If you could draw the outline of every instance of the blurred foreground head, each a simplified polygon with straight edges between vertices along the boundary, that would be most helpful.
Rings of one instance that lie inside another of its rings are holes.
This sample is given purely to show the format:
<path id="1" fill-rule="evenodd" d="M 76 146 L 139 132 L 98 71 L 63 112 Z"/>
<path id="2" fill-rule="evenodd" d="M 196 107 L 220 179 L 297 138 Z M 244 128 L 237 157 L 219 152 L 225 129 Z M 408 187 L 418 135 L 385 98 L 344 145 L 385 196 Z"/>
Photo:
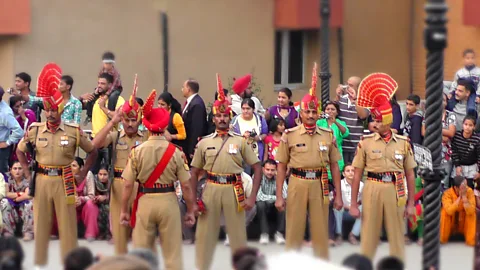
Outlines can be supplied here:
<path id="1" fill-rule="evenodd" d="M 335 265 L 323 260 L 304 254 L 296 252 L 288 252 L 275 255 L 267 257 L 267 263 L 268 269 L 280 270 L 303 269 L 311 269 L 334 270 L 348 270 L 349 268 L 344 267 Z"/>
<path id="2" fill-rule="evenodd" d="M 111 269 L 120 270 L 152 270 L 152 268 L 146 261 L 131 255 L 123 255 L 121 256 L 114 256 L 106 258 L 102 260 L 88 269 L 89 270 L 113 270 Z"/>

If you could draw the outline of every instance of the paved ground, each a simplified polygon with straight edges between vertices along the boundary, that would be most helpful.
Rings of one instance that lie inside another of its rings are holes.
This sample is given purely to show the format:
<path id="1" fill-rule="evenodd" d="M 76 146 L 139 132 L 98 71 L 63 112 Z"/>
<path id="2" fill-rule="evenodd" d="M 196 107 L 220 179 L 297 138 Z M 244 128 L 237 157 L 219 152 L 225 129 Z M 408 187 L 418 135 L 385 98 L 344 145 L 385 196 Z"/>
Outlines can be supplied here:
<path id="1" fill-rule="evenodd" d="M 465 270 L 472 269 L 473 261 L 473 248 L 465 246 L 463 243 L 453 243 L 441 247 L 441 269 L 449 270 L 452 269 Z M 230 252 L 228 248 L 224 246 L 219 242 L 216 251 L 212 270 L 223 270 L 230 269 Z M 330 255 L 332 262 L 340 264 L 345 257 L 355 252 L 359 252 L 359 247 L 346 243 L 340 246 L 330 249 Z M 407 270 L 414 270 L 421 269 L 421 261 L 422 251 L 420 247 L 416 245 L 409 245 L 406 250 L 407 262 Z M 49 269 L 53 270 L 62 269 L 60 263 L 60 249 L 58 240 L 50 241 L 49 252 Z M 104 241 L 96 241 L 91 243 L 81 240 L 79 245 L 89 247 L 96 254 L 113 255 L 113 246 Z M 194 270 L 194 245 L 184 245 L 184 264 L 186 270 Z M 34 242 L 23 243 L 26 255 L 24 269 L 33 269 L 33 258 Z M 279 253 L 283 251 L 283 246 L 272 244 L 265 246 L 261 246 L 256 242 L 250 242 L 249 244 L 260 248 L 266 255 Z M 377 253 L 376 261 L 382 257 L 388 255 L 388 244 L 382 243 L 379 247 Z M 305 248 L 301 251 L 310 255 L 312 251 L 311 248 Z"/>

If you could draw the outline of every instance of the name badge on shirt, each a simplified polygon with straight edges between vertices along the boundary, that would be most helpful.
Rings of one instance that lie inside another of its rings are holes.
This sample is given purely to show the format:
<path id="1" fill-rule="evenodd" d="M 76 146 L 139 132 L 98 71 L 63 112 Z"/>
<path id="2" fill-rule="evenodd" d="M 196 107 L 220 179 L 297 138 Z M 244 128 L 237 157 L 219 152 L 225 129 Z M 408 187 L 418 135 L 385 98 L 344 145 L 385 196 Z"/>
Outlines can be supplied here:
<path id="1" fill-rule="evenodd" d="M 234 144 L 229 144 L 229 146 L 228 153 L 231 154 L 237 154 L 238 152 L 238 145 Z"/>
<path id="2" fill-rule="evenodd" d="M 68 141 L 68 136 L 61 136 L 61 138 L 60 145 L 63 146 L 67 146 L 69 142 Z"/>

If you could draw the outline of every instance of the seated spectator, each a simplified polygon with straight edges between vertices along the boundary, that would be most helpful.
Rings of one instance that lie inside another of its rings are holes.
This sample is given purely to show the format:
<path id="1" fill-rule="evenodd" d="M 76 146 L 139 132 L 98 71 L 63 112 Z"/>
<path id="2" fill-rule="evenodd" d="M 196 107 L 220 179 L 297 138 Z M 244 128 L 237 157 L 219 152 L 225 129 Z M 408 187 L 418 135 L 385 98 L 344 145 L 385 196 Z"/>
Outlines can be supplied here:
<path id="1" fill-rule="evenodd" d="M 465 178 L 461 176 L 456 176 L 453 181 L 453 186 L 445 191 L 442 196 L 442 205 L 440 221 L 440 243 L 447 243 L 452 234 L 460 234 L 464 235 L 466 244 L 470 246 L 475 246 L 476 218 L 475 198 L 473 190 L 467 186 L 467 182 Z"/>
<path id="2" fill-rule="evenodd" d="M 406 106 L 406 110 L 407 114 L 403 131 L 403 135 L 408 137 L 411 143 L 419 144 L 422 145 L 423 141 L 423 136 L 421 130 L 422 130 L 423 116 L 422 112 L 420 111 L 418 107 L 420 103 L 420 97 L 413 94 L 407 97 Z"/>
<path id="3" fill-rule="evenodd" d="M 345 122 L 339 119 L 338 118 L 338 113 L 340 109 L 338 104 L 328 101 L 325 108 L 325 113 L 322 119 L 319 119 L 316 124 L 320 127 L 327 128 L 331 129 L 337 143 L 337 147 L 340 153 L 341 158 L 338 162 L 339 170 L 343 171 L 344 167 L 343 152 L 342 148 L 343 140 L 349 136 L 349 130 Z M 332 178 L 330 170 L 328 170 L 328 175 L 329 179 L 333 179 Z"/>
<path id="4" fill-rule="evenodd" d="M 24 176 L 21 164 L 18 161 L 12 164 L 8 177 L 8 181 L 5 185 L 6 191 L 6 197 L 0 200 L 0 205 L 4 225 L 1 233 L 5 236 L 14 236 L 17 227 L 20 223 L 24 224 L 22 229 L 24 242 L 32 240 L 34 235 L 33 218 L 33 204 L 32 199 L 29 195 L 29 182 Z"/>
<path id="5" fill-rule="evenodd" d="M 159 261 L 156 254 L 151 250 L 149 249 L 141 248 L 137 248 L 128 252 L 129 255 L 134 256 L 143 260 L 149 263 L 152 269 L 159 269 Z"/>
<path id="6" fill-rule="evenodd" d="M 85 226 L 85 238 L 90 242 L 95 240 L 98 235 L 98 224 L 97 220 L 98 218 L 99 210 L 98 206 L 94 202 L 95 195 L 95 191 L 94 176 L 92 172 L 88 172 L 86 178 L 80 183 L 76 187 L 76 194 L 77 192 L 76 201 L 77 217 L 77 221 L 82 221 Z M 73 175 L 77 175 L 83 167 L 84 163 L 83 159 L 76 157 L 74 161 L 72 162 L 71 167 Z"/>
<path id="7" fill-rule="evenodd" d="M 417 244 L 421 246 L 423 243 L 423 234 L 424 230 L 423 221 L 423 198 L 424 192 L 423 183 L 423 179 L 419 178 L 416 178 L 416 192 L 414 196 L 415 208 L 415 212 L 413 216 L 408 219 L 408 227 L 412 233 L 418 233 L 418 239 Z"/>
<path id="8" fill-rule="evenodd" d="M 89 248 L 83 247 L 78 247 L 69 252 L 65 258 L 64 265 L 64 270 L 85 270 L 89 268 L 94 262 L 94 257 L 92 253 Z"/>
<path id="9" fill-rule="evenodd" d="M 447 102 L 447 110 L 451 111 L 455 114 L 456 120 L 456 126 L 457 130 L 461 130 L 463 125 L 463 120 L 465 116 L 470 115 L 477 119 L 477 113 L 475 103 L 475 92 L 472 80 L 459 79 L 456 86 L 454 94 Z"/>
<path id="10" fill-rule="evenodd" d="M 182 111 L 180 103 L 168 92 L 163 92 L 158 99 L 159 106 L 165 109 L 170 112 L 170 117 L 169 124 L 167 128 L 168 133 L 165 133 L 165 138 L 169 141 L 173 143 L 178 145 L 180 141 L 185 140 L 187 136 L 183 120 L 181 115 Z"/>
<path id="11" fill-rule="evenodd" d="M 269 244 L 269 233 L 268 214 L 273 211 L 277 213 L 275 240 L 277 244 L 284 244 L 285 240 L 283 234 L 285 230 L 285 212 L 280 212 L 275 208 L 276 194 L 276 178 L 277 164 L 275 160 L 269 159 L 263 163 L 263 174 L 259 190 L 258 191 L 256 204 L 257 208 L 257 214 L 259 215 L 260 223 L 260 229 L 261 233 L 259 242 L 262 244 Z M 282 192 L 284 198 L 287 198 L 287 184 L 285 180 Z"/>
<path id="12" fill-rule="evenodd" d="M 25 133 L 27 131 L 29 126 L 36 121 L 36 116 L 33 110 L 23 108 L 24 104 L 22 96 L 10 96 L 10 106 L 17 121 L 20 126 Z M 14 144 L 12 150 L 10 157 L 10 162 L 18 161 L 16 154 L 16 149 L 18 144 Z M 30 153 L 27 156 L 27 161 L 30 162 L 31 160 Z"/>
<path id="13" fill-rule="evenodd" d="M 113 270 L 111 269 L 120 270 L 150 270 L 152 269 L 148 262 L 135 256 L 129 255 L 123 255 L 119 256 L 114 256 L 106 258 L 101 260 L 87 269 L 92 270 Z"/>
<path id="14" fill-rule="evenodd" d="M 98 219 L 97 218 L 98 228 L 98 239 L 105 239 L 110 240 L 111 238 L 110 224 L 109 217 L 110 213 L 109 208 L 109 194 L 108 189 L 109 173 L 107 165 L 102 164 L 97 175 L 94 179 L 95 191 L 95 195 L 93 201 L 97 206 L 99 210 Z"/>
<path id="15" fill-rule="evenodd" d="M 270 107 L 265 113 L 265 119 L 269 125 L 272 119 L 280 119 L 284 121 L 286 129 L 292 128 L 297 125 L 296 120 L 299 117 L 297 112 L 293 106 L 293 104 L 291 101 L 292 95 L 292 91 L 287 88 L 283 88 L 278 91 L 277 105 Z"/>
<path id="16" fill-rule="evenodd" d="M 0 235 L 0 269 L 5 270 L 17 270 L 22 269 L 22 266 L 24 258 L 24 252 L 20 243 L 15 237 L 11 236 L 7 237 L 3 236 L 2 238 Z"/>
<path id="17" fill-rule="evenodd" d="M 404 265 L 402 261 L 397 258 L 392 256 L 388 256 L 388 257 L 383 258 L 378 262 L 376 270 L 404 270 Z"/>
<path id="18" fill-rule="evenodd" d="M 474 133 L 474 131 L 476 120 L 473 116 L 466 116 L 463 121 L 463 130 L 457 131 L 452 140 L 452 154 L 453 164 L 455 169 L 452 172 L 452 178 L 458 175 L 465 177 L 470 188 L 474 189 L 474 180 L 480 179 L 480 175 L 479 171 L 480 165 L 480 136 Z"/>
<path id="19" fill-rule="evenodd" d="M 446 172 L 446 176 L 442 179 L 442 183 L 444 188 L 450 188 L 450 176 L 452 169 L 452 164 L 451 156 L 452 152 L 451 145 L 451 141 L 454 136 L 456 132 L 456 119 L 455 114 L 450 111 L 446 110 L 447 102 L 448 99 L 446 93 L 443 96 L 443 103 L 442 126 L 442 153 L 441 160 L 442 166 Z M 426 132 L 426 127 L 424 121 L 422 128 L 422 136 L 425 136 Z"/>
<path id="20" fill-rule="evenodd" d="M 283 119 L 272 119 L 270 122 L 269 126 L 270 134 L 268 134 L 264 140 L 265 145 L 264 156 L 263 155 L 264 161 L 265 161 L 269 159 L 275 160 L 275 156 L 279 146 L 282 135 L 285 130 L 285 123 Z"/>
<path id="21" fill-rule="evenodd" d="M 241 101 L 241 114 L 234 117 L 231 122 L 231 130 L 238 134 L 243 135 L 247 139 L 247 143 L 252 147 L 254 151 L 258 156 L 259 160 L 263 160 L 264 150 L 264 146 L 263 141 L 266 136 L 268 132 L 268 127 L 264 118 L 260 115 L 254 112 L 256 103 L 250 98 L 246 98 Z M 251 167 L 247 165 L 245 167 L 245 172 L 250 175 L 252 175 Z"/>
<path id="22" fill-rule="evenodd" d="M 336 241 L 337 245 L 341 243 L 343 239 L 343 233 L 342 231 L 343 221 L 354 221 L 353 227 L 348 237 L 348 241 L 353 245 L 358 245 L 358 240 L 356 239 L 360 236 L 361 224 L 361 218 L 356 219 L 352 217 L 349 213 L 349 209 L 351 204 L 351 192 L 354 174 L 354 168 L 351 164 L 347 164 L 344 169 L 343 173 L 344 179 L 341 180 L 341 185 L 342 197 L 344 205 L 343 209 L 339 210 L 333 209 L 336 221 L 336 232 L 338 235 Z M 361 196 L 363 189 L 364 183 L 360 182 L 358 197 L 359 205 L 359 210 L 362 211 L 361 202 Z"/>
<path id="23" fill-rule="evenodd" d="M 112 90 L 113 89 L 119 89 L 123 88 L 121 83 L 120 74 L 115 66 L 115 56 L 112 52 L 106 51 L 102 56 L 102 66 L 98 74 L 99 75 L 106 73 L 110 74 L 113 78 Z"/>
<path id="24" fill-rule="evenodd" d="M 349 269 L 360 270 L 373 270 L 373 266 L 371 260 L 365 256 L 360 254 L 352 254 L 347 257 L 343 260 L 342 265 L 348 267 Z"/>

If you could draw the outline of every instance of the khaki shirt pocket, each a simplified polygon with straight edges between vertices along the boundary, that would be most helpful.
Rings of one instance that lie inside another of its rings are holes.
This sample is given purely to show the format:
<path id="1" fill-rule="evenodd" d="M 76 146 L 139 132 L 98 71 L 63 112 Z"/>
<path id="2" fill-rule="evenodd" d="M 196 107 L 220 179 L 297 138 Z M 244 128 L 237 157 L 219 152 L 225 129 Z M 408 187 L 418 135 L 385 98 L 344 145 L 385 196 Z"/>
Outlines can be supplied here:
<path id="1" fill-rule="evenodd" d="M 291 152 L 296 153 L 306 153 L 308 150 L 306 144 L 294 144 L 290 146 Z"/>
<path id="2" fill-rule="evenodd" d="M 218 150 L 214 149 L 207 149 L 205 153 L 205 169 L 207 170 L 211 170 L 215 157 L 217 156 Z"/>
<path id="3" fill-rule="evenodd" d="M 377 171 L 382 172 L 380 171 L 385 171 L 385 168 L 383 168 L 385 165 L 383 152 L 372 152 L 370 151 L 367 155 L 367 163 L 366 161 L 367 167 L 368 167 L 374 171 Z"/>

